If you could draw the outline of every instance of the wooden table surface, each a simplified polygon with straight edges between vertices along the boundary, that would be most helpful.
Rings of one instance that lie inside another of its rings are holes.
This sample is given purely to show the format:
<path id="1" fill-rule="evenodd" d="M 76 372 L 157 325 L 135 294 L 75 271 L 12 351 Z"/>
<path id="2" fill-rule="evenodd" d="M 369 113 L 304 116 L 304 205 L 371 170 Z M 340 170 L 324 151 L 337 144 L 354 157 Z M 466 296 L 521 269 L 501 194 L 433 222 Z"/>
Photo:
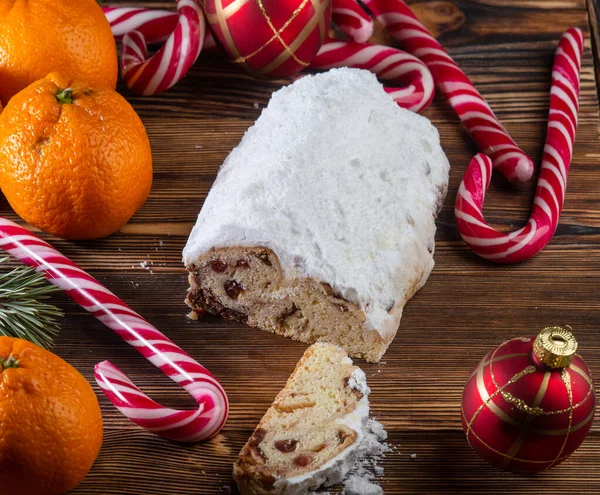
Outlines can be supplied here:
<path id="1" fill-rule="evenodd" d="M 553 51 L 563 29 L 577 25 L 587 33 L 582 79 L 580 123 L 565 204 L 557 234 L 550 245 L 536 258 L 516 266 L 493 266 L 475 257 L 461 241 L 454 224 L 453 208 L 457 187 L 471 156 L 477 151 L 448 105 L 439 96 L 425 115 L 439 127 L 442 143 L 452 165 L 449 193 L 438 221 L 436 266 L 426 286 L 408 303 L 397 338 L 379 365 L 362 363 L 372 389 L 372 412 L 385 426 L 396 450 L 384 460 L 385 476 L 380 480 L 386 494 L 485 493 L 489 494 L 522 493 L 535 494 L 600 493 L 600 420 L 596 420 L 588 439 L 571 458 L 553 470 L 531 478 L 510 474 L 489 467 L 468 447 L 460 423 L 460 402 L 463 385 L 480 358 L 495 346 L 513 337 L 533 335 L 547 325 L 568 323 L 575 328 L 581 353 L 596 376 L 600 380 L 600 150 L 598 146 L 598 108 L 593 35 L 593 5 L 585 0 L 456 0 L 449 2 L 412 2 L 416 11 L 473 80 L 517 142 L 539 162 L 544 139 Z M 181 263 L 181 250 L 222 161 L 284 81 L 258 82 L 220 59 L 203 55 L 185 80 L 164 95 L 141 98 L 120 87 L 145 122 L 153 149 L 155 171 L 152 192 L 146 204 L 118 234 L 97 242 L 69 242 L 41 235 L 109 287 L 215 374 L 227 390 L 231 404 L 230 418 L 221 433 L 211 441 L 191 446 L 175 444 L 147 433 L 126 420 L 102 395 L 96 385 L 105 424 L 104 446 L 90 474 L 74 494 L 227 494 L 233 487 L 230 465 L 306 348 L 303 344 L 211 317 L 195 323 L 185 318 L 186 274 Z M 61 294 L 54 300 L 67 311 L 55 351 L 93 381 L 93 364 L 107 358 L 120 367 L 150 396 L 170 407 L 194 407 L 189 396 L 102 325 Z M 487 219 L 501 228 L 514 229 L 527 220 L 535 182 L 513 188 L 496 176 L 486 203 Z M 0 200 L 0 214 L 17 219 L 4 199 Z M 139 5 L 172 6 L 174 2 L 146 2 Z M 149 261 L 153 274 L 140 266 L 141 261 Z"/>

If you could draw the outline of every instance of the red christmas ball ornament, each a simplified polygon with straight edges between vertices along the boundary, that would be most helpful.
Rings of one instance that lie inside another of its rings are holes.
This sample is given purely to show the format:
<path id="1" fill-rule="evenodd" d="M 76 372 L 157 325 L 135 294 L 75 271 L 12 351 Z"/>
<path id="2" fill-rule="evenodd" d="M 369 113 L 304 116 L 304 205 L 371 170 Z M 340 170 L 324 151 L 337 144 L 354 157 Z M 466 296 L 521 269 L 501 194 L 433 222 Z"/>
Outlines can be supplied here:
<path id="1" fill-rule="evenodd" d="M 208 23 L 216 39 L 227 53 L 233 62 L 238 63 L 255 76 L 270 77 L 274 78 L 291 76 L 306 68 L 321 46 L 327 34 L 331 18 L 331 0 L 204 0 L 204 9 Z"/>
<path id="2" fill-rule="evenodd" d="M 555 466 L 571 455 L 581 444 L 591 428 L 595 410 L 595 395 L 591 374 L 583 359 L 576 353 L 577 343 L 569 327 L 550 327 L 545 329 L 535 338 L 517 338 L 504 343 L 485 356 L 473 372 L 464 389 L 462 400 L 462 422 L 469 444 L 479 455 L 492 464 L 501 468 L 518 472 L 538 472 Z"/>

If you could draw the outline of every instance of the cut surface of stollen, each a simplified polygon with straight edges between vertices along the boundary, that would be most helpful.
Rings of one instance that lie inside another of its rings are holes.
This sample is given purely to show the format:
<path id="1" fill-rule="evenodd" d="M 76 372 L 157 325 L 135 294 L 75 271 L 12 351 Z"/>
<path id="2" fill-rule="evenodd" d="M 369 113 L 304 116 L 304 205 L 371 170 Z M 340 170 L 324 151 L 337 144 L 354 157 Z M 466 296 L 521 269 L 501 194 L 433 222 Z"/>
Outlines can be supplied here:
<path id="1" fill-rule="evenodd" d="M 242 495 L 276 494 L 281 495 L 304 494 L 323 486 L 329 486 L 341 482 L 359 458 L 359 447 L 365 436 L 365 429 L 369 414 L 368 388 L 364 372 L 356 366 L 342 349 L 334 345 L 320 343 L 312 346 L 306 351 L 283 390 L 279 393 L 241 452 L 238 460 L 234 466 L 234 476 Z"/>
<path id="2" fill-rule="evenodd" d="M 433 267 L 435 219 L 447 192 L 449 163 L 440 146 L 438 131 L 427 119 L 398 107 L 371 73 L 356 69 L 336 69 L 320 75 L 307 76 L 276 92 L 258 120 L 224 162 L 183 251 L 184 262 L 191 275 L 187 301 L 196 317 L 207 312 L 309 343 L 326 341 L 340 345 L 352 356 L 378 362 L 397 333 L 404 305 L 426 281 Z"/>

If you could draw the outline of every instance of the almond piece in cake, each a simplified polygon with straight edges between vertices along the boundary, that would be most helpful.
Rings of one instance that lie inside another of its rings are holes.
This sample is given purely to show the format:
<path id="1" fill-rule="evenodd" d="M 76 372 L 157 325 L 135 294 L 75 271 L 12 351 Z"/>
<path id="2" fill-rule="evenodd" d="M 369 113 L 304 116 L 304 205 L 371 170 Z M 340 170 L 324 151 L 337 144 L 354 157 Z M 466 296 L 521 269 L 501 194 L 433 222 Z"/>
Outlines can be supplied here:
<path id="1" fill-rule="evenodd" d="M 281 495 L 299 494 L 341 482 L 357 460 L 360 443 L 364 436 L 364 427 L 369 415 L 368 388 L 364 373 L 356 366 L 342 349 L 332 344 L 319 343 L 313 345 L 306 351 L 284 388 L 278 395 L 243 448 L 234 467 L 234 476 L 242 495 L 276 494 Z"/>

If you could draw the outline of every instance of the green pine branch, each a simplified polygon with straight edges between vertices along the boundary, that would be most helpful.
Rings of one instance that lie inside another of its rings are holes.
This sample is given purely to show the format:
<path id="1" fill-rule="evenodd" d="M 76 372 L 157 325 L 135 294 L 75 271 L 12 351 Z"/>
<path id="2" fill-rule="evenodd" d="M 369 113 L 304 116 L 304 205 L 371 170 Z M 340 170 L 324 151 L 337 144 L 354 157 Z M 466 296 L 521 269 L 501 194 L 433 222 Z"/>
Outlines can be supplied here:
<path id="1" fill-rule="evenodd" d="M 45 348 L 50 348 L 54 342 L 54 337 L 59 333 L 60 327 L 55 318 L 63 316 L 63 312 L 58 308 L 43 301 L 48 299 L 52 293 L 59 291 L 57 287 L 48 283 L 42 274 L 27 266 L 22 266 L 5 273 L 0 273 L 0 335 L 25 339 Z M 0 265 L 7 261 L 7 257 L 0 259 Z"/>

